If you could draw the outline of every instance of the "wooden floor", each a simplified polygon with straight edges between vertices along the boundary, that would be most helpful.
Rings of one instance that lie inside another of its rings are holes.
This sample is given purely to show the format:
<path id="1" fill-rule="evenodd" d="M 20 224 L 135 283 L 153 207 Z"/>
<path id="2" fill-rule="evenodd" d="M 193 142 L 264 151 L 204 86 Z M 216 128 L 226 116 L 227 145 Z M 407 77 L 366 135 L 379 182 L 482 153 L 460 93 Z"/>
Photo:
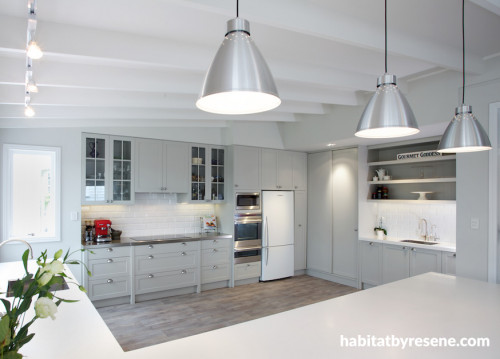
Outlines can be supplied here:
<path id="1" fill-rule="evenodd" d="M 305 275 L 286 279 L 245 285 L 232 288 L 224 288 L 207 291 L 197 294 L 191 294 L 144 302 L 133 305 L 120 305 L 101 308 L 98 311 L 125 352 L 128 351 L 181 338 L 236 324 L 348 294 L 357 291 L 357 289 Z"/>

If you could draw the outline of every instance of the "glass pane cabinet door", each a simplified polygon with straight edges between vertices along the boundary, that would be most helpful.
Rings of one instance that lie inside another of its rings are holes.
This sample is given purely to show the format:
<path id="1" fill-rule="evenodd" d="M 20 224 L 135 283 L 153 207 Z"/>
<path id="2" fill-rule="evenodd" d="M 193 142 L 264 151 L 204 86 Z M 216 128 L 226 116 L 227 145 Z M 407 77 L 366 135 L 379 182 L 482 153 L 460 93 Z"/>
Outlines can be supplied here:
<path id="1" fill-rule="evenodd" d="M 224 149 L 212 149 L 211 152 L 211 200 L 224 200 Z"/>
<path id="2" fill-rule="evenodd" d="M 85 145 L 85 199 L 86 201 L 93 202 L 105 201 L 106 197 L 105 184 L 106 173 L 105 169 L 106 159 L 106 142 L 104 138 L 91 137 L 87 137 Z"/>
<path id="3" fill-rule="evenodd" d="M 192 176 L 191 181 L 191 200 L 205 200 L 205 185 L 206 177 L 205 179 L 206 157 L 206 149 L 203 147 L 196 147 L 192 146 L 191 168 L 191 172 Z"/>
<path id="4" fill-rule="evenodd" d="M 113 201 L 130 201 L 131 197 L 131 182 L 132 164 L 131 160 L 132 156 L 131 149 L 131 141 L 123 140 L 115 140 L 113 142 L 113 175 L 112 179 L 113 195 Z"/>

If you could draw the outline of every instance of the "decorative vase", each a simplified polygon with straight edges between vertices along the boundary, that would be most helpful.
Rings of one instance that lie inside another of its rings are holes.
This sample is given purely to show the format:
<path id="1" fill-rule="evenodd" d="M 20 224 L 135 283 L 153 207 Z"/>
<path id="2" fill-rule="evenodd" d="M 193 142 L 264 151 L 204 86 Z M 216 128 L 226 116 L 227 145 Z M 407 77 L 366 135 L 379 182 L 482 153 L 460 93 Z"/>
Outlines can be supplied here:
<path id="1" fill-rule="evenodd" d="M 384 240 L 384 231 L 382 230 L 376 230 L 377 239 L 382 240 Z"/>

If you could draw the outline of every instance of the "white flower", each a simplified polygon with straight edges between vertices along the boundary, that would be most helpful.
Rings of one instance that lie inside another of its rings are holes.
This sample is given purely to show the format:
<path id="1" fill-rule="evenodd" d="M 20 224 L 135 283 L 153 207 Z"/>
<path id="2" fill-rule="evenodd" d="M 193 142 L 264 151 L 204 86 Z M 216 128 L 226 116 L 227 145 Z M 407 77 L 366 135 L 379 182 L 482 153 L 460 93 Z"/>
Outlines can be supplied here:
<path id="1" fill-rule="evenodd" d="M 63 263 L 58 260 L 54 260 L 54 261 L 44 266 L 41 272 L 43 273 L 46 272 L 53 274 L 51 275 L 56 275 L 63 272 L 64 270 L 64 268 Z"/>
<path id="2" fill-rule="evenodd" d="M 52 278 L 53 276 L 53 274 L 49 272 L 44 272 L 38 281 L 39 285 L 42 286 L 46 285 Z"/>
<path id="3" fill-rule="evenodd" d="M 54 321 L 55 318 L 55 314 L 57 311 L 57 307 L 56 305 L 53 301 L 46 297 L 40 297 L 35 303 L 35 307 L 34 305 L 36 315 L 40 318 L 46 318 L 50 316 Z"/>

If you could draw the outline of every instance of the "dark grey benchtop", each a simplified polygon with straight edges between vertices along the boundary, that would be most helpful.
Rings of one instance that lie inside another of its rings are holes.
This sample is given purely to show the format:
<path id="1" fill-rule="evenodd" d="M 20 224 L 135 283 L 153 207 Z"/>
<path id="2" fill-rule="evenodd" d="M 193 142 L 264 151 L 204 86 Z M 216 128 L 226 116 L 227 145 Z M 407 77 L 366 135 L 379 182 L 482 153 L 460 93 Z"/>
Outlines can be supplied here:
<path id="1" fill-rule="evenodd" d="M 131 246 L 160 243 L 174 243 L 194 241 L 232 238 L 232 235 L 220 233 L 191 233 L 193 234 L 160 235 L 144 236 L 122 237 L 118 240 L 113 240 L 109 242 L 94 242 L 96 241 L 88 242 L 82 240 L 82 248 L 104 248 L 108 247 Z"/>

